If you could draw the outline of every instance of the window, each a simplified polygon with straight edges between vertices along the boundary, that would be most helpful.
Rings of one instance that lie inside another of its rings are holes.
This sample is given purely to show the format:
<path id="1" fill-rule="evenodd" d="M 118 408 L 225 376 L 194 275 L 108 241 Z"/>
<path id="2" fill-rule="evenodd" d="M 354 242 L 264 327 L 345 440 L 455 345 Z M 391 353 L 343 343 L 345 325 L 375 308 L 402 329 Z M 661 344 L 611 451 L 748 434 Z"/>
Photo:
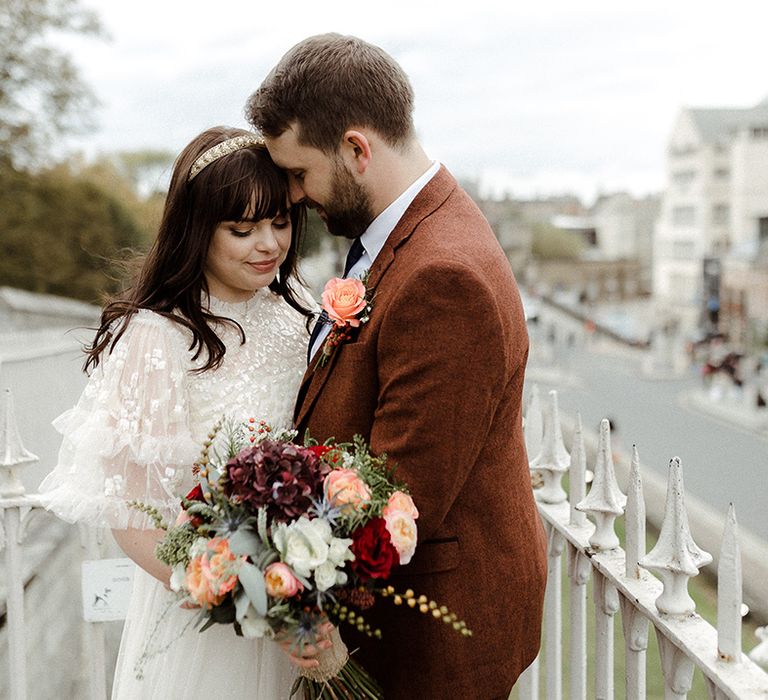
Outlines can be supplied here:
<path id="1" fill-rule="evenodd" d="M 730 169 L 723 167 L 719 167 L 714 169 L 713 174 L 713 179 L 721 181 L 727 181 L 730 177 Z"/>
<path id="2" fill-rule="evenodd" d="M 672 208 L 672 221 L 673 225 L 688 226 L 695 224 L 695 208 L 691 206 L 680 206 Z"/>
<path id="3" fill-rule="evenodd" d="M 730 207 L 726 204 L 717 204 L 713 206 L 712 213 L 712 223 L 716 225 L 724 225 L 728 223 L 730 214 Z"/>
<path id="4" fill-rule="evenodd" d="M 684 170 L 680 171 L 672 172 L 672 182 L 677 186 L 683 189 L 687 188 L 695 179 L 695 172 L 691 170 Z"/>
<path id="5" fill-rule="evenodd" d="M 758 225 L 759 241 L 761 244 L 768 241 L 768 217 L 762 217 L 758 219 Z"/>
<path id="6" fill-rule="evenodd" d="M 672 241 L 672 257 L 676 259 L 689 259 L 693 257 L 695 252 L 695 243 L 691 240 L 680 239 Z"/>
<path id="7" fill-rule="evenodd" d="M 752 127 L 751 131 L 751 135 L 753 139 L 757 140 L 768 139 L 768 126 L 760 126 L 756 127 Z"/>

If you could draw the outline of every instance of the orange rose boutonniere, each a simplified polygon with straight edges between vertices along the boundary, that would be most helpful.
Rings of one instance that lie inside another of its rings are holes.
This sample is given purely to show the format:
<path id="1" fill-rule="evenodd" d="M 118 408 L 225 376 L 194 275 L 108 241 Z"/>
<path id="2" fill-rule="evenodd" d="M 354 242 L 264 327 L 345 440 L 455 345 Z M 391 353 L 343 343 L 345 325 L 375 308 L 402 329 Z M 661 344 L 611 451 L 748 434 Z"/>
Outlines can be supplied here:
<path id="1" fill-rule="evenodd" d="M 346 341 L 350 337 L 352 329 L 358 328 L 369 320 L 372 298 L 366 287 L 368 272 L 361 279 L 349 278 L 350 279 L 334 278 L 327 282 L 321 297 L 323 309 L 333 325 L 322 347 L 318 365 L 324 366 L 335 350 L 337 346 Z"/>

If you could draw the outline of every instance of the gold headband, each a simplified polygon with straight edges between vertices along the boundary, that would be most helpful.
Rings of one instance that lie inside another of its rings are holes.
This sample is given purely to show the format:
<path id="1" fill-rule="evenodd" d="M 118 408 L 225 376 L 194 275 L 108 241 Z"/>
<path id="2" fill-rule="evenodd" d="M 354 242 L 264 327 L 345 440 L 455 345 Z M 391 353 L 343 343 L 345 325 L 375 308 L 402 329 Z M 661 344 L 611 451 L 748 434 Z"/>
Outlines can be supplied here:
<path id="1" fill-rule="evenodd" d="M 233 137 L 219 143 L 202 153 L 192 164 L 188 178 L 188 182 L 198 175 L 203 169 L 215 161 L 238 150 L 252 146 L 264 146 L 264 140 L 255 134 L 247 134 Z"/>

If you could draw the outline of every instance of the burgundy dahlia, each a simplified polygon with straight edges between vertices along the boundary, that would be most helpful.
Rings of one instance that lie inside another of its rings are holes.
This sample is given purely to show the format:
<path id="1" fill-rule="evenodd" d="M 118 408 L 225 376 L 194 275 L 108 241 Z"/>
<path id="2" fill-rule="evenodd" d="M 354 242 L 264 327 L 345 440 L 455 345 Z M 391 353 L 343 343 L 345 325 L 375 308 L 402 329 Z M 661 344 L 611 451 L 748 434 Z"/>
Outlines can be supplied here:
<path id="1" fill-rule="evenodd" d="M 312 504 L 312 499 L 322 497 L 324 477 L 331 469 L 310 450 L 291 443 L 265 440 L 242 451 L 228 462 L 226 467 L 227 475 L 225 489 L 226 495 L 235 497 L 254 510 L 266 506 L 269 519 L 280 522 L 288 522 L 306 513 Z"/>

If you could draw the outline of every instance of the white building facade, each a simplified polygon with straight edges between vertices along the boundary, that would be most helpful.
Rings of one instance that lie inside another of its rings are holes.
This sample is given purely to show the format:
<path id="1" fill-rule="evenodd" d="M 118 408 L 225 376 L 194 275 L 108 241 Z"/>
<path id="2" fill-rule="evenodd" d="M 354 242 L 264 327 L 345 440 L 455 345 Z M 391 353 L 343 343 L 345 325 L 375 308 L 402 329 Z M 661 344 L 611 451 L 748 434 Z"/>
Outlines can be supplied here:
<path id="1" fill-rule="evenodd" d="M 663 195 L 660 214 L 654 236 L 653 291 L 658 305 L 680 318 L 687 327 L 695 327 L 708 301 L 712 309 L 719 308 L 719 298 L 711 285 L 705 290 L 705 262 L 711 278 L 718 277 L 720 264 L 730 253 L 747 248 L 757 250 L 761 241 L 768 240 L 768 98 L 754 107 L 742 109 L 683 109 L 676 122 L 669 140 L 667 156 L 667 188 Z"/>

